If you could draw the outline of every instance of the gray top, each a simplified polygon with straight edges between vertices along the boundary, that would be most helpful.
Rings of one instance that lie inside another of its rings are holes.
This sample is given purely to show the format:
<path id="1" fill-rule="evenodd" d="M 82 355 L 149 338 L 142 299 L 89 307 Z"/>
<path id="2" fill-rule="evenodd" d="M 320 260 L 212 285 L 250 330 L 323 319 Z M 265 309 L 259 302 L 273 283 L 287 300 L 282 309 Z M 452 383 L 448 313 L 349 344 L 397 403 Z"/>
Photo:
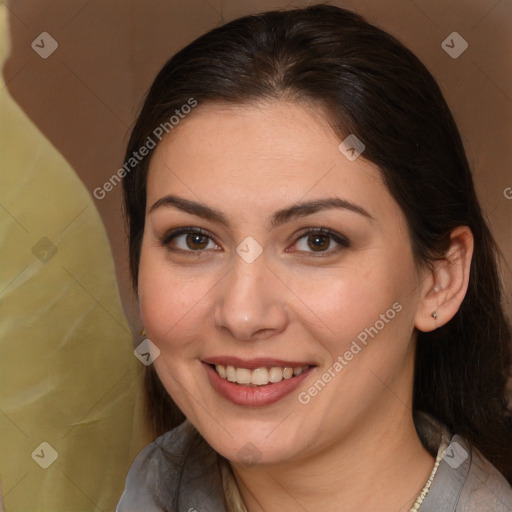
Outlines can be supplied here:
<path id="1" fill-rule="evenodd" d="M 220 457 L 197 432 L 189 422 L 185 421 L 182 425 L 164 434 L 147 446 L 138 454 L 129 471 L 126 481 L 126 487 L 115 512 L 192 512 L 197 511 L 226 512 L 220 465 Z M 448 445 L 429 491 L 418 511 L 422 512 L 512 512 L 512 489 L 504 477 L 475 449 L 459 436 L 448 437 Z M 435 454 L 446 431 L 426 415 L 415 418 L 418 432 L 426 448 Z"/>

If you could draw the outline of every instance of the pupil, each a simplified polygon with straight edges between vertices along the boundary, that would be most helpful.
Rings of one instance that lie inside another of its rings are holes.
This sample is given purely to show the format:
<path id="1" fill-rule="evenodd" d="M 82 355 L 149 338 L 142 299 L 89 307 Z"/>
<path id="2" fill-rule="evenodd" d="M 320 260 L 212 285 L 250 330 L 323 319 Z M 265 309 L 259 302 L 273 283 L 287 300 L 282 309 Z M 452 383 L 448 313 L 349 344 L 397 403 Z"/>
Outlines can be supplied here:
<path id="1" fill-rule="evenodd" d="M 315 251 L 326 249 L 328 248 L 330 241 L 329 237 L 325 235 L 310 235 L 308 238 L 308 244 L 311 249 Z"/>
<path id="2" fill-rule="evenodd" d="M 190 249 L 196 250 L 205 248 L 208 244 L 208 240 L 206 236 L 199 234 L 188 234 L 186 239 L 187 245 Z"/>

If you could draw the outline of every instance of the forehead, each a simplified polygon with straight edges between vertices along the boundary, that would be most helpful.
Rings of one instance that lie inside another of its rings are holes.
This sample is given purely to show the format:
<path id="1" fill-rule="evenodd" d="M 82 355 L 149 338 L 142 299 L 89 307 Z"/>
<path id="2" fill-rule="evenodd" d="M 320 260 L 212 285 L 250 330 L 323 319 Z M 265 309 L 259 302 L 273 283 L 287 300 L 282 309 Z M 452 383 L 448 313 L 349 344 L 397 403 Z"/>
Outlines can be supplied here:
<path id="1" fill-rule="evenodd" d="M 388 202 L 389 196 L 378 169 L 372 164 L 361 157 L 351 162 L 338 148 L 340 142 L 321 109 L 287 102 L 276 101 L 246 105 L 200 105 L 173 130 L 157 147 L 151 161 L 148 179 L 148 206 L 163 195 L 173 193 L 196 200 L 205 200 L 213 206 L 225 209 L 238 203 L 248 209 L 250 205 L 262 207 L 268 205 L 314 198 L 337 195 L 369 204 Z"/>
<path id="2" fill-rule="evenodd" d="M 166 152 L 170 157 L 178 150 L 182 156 L 186 153 L 189 160 L 195 156 L 202 159 L 206 156 L 212 161 L 228 158 L 248 162 L 256 158 L 261 164 L 265 162 L 293 163 L 303 161 L 312 156 L 317 160 L 326 147 L 333 145 L 337 146 L 335 137 L 320 109 L 316 111 L 312 108 L 288 102 L 273 101 L 239 105 L 215 104 L 200 105 L 174 129 L 158 147 L 156 153 Z"/>

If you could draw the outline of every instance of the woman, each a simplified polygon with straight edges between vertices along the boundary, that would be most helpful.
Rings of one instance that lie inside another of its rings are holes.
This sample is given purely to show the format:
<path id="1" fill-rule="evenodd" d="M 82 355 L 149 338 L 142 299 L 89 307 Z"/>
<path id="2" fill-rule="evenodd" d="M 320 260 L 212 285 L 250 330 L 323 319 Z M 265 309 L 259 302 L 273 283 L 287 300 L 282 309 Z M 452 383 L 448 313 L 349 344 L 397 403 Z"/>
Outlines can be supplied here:
<path id="1" fill-rule="evenodd" d="M 131 135 L 126 158 L 134 164 L 124 178 L 125 204 L 129 221 L 131 269 L 154 360 L 147 381 L 155 430 L 163 435 L 137 455 L 117 510 L 222 511 L 333 510 L 512 511 L 512 427 L 505 391 L 510 363 L 510 334 L 500 303 L 501 295 L 492 237 L 483 219 L 458 131 L 437 84 L 422 64 L 396 40 L 351 12 L 327 5 L 309 8 L 244 17 L 207 33 L 174 56 L 157 76 Z"/>

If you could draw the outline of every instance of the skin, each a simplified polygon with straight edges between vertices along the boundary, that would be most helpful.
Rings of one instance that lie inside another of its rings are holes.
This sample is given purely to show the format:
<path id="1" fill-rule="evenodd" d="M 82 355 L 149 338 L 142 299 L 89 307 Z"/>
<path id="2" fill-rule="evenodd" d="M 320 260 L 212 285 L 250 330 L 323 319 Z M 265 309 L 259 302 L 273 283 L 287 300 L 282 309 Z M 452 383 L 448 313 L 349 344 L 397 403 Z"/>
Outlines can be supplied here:
<path id="1" fill-rule="evenodd" d="M 432 470 L 433 458 L 421 445 L 411 417 L 415 329 L 432 330 L 448 321 L 456 312 L 466 291 L 473 241 L 468 228 L 455 229 L 447 256 L 428 269 L 414 262 L 405 216 L 383 183 L 379 170 L 361 157 L 351 162 L 338 150 L 339 138 L 332 132 L 321 109 L 280 101 L 245 105 L 200 105 L 155 150 L 148 175 L 147 214 L 141 254 L 139 284 L 141 315 L 149 337 L 162 351 L 154 364 L 162 382 L 182 411 L 217 452 L 228 458 L 249 511 L 313 510 L 408 511 Z M 201 360 L 228 355 L 248 359 L 262 357 L 315 363 L 316 367 L 297 390 L 274 404 L 262 407 L 237 406 L 218 395 L 209 383 Z M 372 326 L 396 302 L 403 308 L 306 406 L 298 401 L 298 393 L 311 387 L 364 329 Z M 344 208 L 329 208 L 272 226 L 273 213 L 300 202 L 339 197 L 365 210 L 369 216 Z M 150 207 L 168 194 L 203 204 L 224 214 L 230 226 L 170 206 Z M 206 248 L 192 251 L 184 234 L 165 245 L 161 242 L 170 229 L 192 226 L 208 231 L 213 239 L 200 239 Z M 350 240 L 346 247 L 329 238 L 320 238 L 326 252 L 314 252 L 303 233 L 304 228 L 328 228 Z M 253 263 L 246 263 L 235 250 L 247 236 L 253 237 L 264 251 Z M 240 450 L 249 451 L 255 463 L 248 465 L 241 460 Z"/>

